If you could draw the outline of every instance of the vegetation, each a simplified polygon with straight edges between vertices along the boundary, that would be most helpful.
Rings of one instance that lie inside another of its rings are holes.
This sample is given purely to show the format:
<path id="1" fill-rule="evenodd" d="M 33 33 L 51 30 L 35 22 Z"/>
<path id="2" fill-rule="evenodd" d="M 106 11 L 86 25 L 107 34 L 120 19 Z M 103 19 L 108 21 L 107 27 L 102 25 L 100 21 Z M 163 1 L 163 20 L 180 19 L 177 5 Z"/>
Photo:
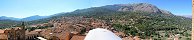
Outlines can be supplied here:
<path id="1" fill-rule="evenodd" d="M 27 30 L 32 31 L 36 29 L 43 29 L 51 27 L 54 27 L 52 26 L 39 26 L 37 27 L 26 27 Z"/>
<path id="2" fill-rule="evenodd" d="M 0 20 L 0 29 L 8 28 L 16 26 L 20 23 L 22 23 L 20 21 L 8 20 Z"/>
<path id="3" fill-rule="evenodd" d="M 113 25 L 112 26 L 112 27 L 119 31 L 123 32 L 128 35 L 134 35 L 132 36 L 141 35 L 140 37 L 143 38 L 147 38 L 152 37 L 159 40 L 163 39 L 160 37 L 169 37 L 170 35 L 174 35 L 174 36 L 178 34 L 179 34 L 185 37 L 189 37 L 186 39 L 190 39 L 191 34 L 188 33 L 188 31 L 191 31 L 191 19 L 179 16 L 174 15 L 170 15 L 162 13 L 153 13 L 137 11 L 136 12 L 126 11 L 118 11 L 114 9 L 108 9 L 104 7 L 94 7 L 92 8 L 84 9 L 66 13 L 60 13 L 59 15 L 55 15 L 49 18 L 48 18 L 37 20 L 27 22 L 31 25 L 32 24 L 37 24 L 46 23 L 53 19 L 58 19 L 62 17 L 80 17 L 93 18 L 105 20 Z M 48 28 L 46 27 L 28 27 L 30 28 L 26 28 L 30 30 L 39 29 Z M 11 22 L 6 22 L 4 23 L 0 21 L 1 24 L 8 24 L 12 25 L 16 23 L 11 24 L 13 23 L 12 22 L 10 23 Z M 86 30 L 84 29 L 81 31 L 83 32 Z"/>

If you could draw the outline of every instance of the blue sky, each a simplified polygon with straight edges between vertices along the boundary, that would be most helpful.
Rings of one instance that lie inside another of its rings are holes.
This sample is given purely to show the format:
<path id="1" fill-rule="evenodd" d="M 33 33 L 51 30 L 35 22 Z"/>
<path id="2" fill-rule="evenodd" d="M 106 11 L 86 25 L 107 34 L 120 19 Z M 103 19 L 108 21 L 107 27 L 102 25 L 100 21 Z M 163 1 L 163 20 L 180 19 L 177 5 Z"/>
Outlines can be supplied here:
<path id="1" fill-rule="evenodd" d="M 93 7 L 97 7 L 107 5 L 117 4 L 121 4 L 138 3 L 149 3 L 155 5 L 159 8 L 165 10 L 167 10 L 171 12 L 176 15 L 191 15 L 192 13 L 192 3 L 191 1 L 193 0 L 0 0 L 0 16 L 5 16 L 19 18 L 23 18 L 35 15 L 45 16 L 52 15 L 58 13 L 65 12 L 69 12 L 73 11 L 77 9 L 81 9 Z"/>

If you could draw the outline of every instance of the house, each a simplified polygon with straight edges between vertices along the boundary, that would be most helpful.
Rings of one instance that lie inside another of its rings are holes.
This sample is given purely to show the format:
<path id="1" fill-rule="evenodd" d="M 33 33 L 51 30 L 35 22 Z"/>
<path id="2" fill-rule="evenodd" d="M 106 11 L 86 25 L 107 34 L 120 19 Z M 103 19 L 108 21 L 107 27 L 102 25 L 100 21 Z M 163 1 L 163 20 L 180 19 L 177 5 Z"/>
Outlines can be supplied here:
<path id="1" fill-rule="evenodd" d="M 6 35 L 5 30 L 0 30 L 0 40 L 7 40 L 8 38 L 7 33 Z"/>
<path id="2" fill-rule="evenodd" d="M 70 40 L 84 40 L 85 36 L 78 35 L 74 35 Z"/>

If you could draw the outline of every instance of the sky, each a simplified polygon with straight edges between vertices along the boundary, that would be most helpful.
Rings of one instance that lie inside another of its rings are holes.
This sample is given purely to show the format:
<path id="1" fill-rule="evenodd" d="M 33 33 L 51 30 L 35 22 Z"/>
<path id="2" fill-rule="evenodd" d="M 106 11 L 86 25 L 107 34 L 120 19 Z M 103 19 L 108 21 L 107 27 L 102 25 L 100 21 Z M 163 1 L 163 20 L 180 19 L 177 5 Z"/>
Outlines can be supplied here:
<path id="1" fill-rule="evenodd" d="M 46 16 L 47 16 L 63 12 L 71 12 L 77 9 L 83 9 L 93 7 L 98 7 L 107 5 L 120 4 L 124 4 L 141 3 L 147 3 L 152 4 L 156 6 L 161 9 L 169 11 L 174 14 L 177 15 L 191 15 L 192 13 L 192 0 L 0 0 L 0 16 L 14 17 L 17 18 L 23 18 L 35 15 Z"/>

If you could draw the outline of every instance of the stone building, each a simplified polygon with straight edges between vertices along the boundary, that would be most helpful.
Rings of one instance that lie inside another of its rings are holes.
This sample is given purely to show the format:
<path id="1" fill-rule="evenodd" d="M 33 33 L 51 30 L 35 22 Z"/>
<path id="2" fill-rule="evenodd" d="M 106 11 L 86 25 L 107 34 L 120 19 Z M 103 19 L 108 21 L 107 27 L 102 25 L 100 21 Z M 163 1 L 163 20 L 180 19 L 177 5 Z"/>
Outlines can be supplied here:
<path id="1" fill-rule="evenodd" d="M 0 40 L 8 40 L 6 31 L 4 30 L 0 30 Z"/>
<path id="2" fill-rule="evenodd" d="M 8 40 L 25 40 L 25 26 L 23 22 L 21 26 L 22 27 L 11 28 L 8 32 Z"/>
<path id="3" fill-rule="evenodd" d="M 25 40 L 25 27 L 23 23 L 21 27 L 7 28 L 9 29 L 0 30 L 0 40 Z"/>

